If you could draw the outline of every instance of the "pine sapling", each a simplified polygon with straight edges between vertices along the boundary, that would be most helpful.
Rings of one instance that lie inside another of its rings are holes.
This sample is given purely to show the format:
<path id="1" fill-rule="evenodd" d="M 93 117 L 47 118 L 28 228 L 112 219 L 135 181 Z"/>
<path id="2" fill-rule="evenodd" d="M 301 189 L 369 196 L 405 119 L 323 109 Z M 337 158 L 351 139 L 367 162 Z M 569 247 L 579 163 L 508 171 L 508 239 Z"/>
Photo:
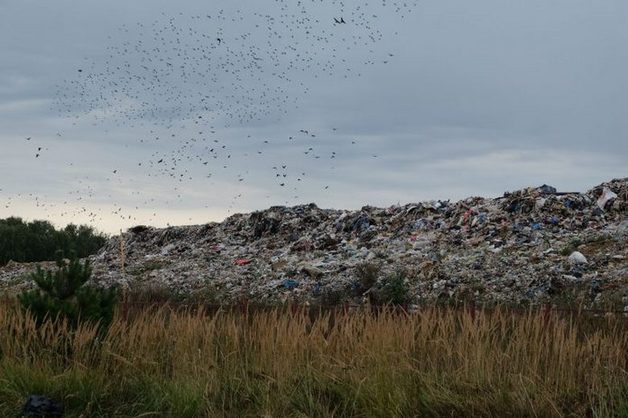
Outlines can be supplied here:
<path id="1" fill-rule="evenodd" d="M 117 297 L 117 289 L 98 289 L 85 284 L 90 280 L 92 271 L 88 259 L 82 264 L 75 254 L 71 253 L 69 262 L 63 259 L 63 252 L 57 251 L 57 268 L 54 272 L 50 270 L 45 271 L 38 266 L 36 272 L 32 273 L 31 277 L 37 285 L 36 289 L 24 292 L 18 297 L 23 308 L 31 312 L 39 325 L 47 319 L 66 319 L 75 328 L 81 321 L 98 323 L 102 329 L 106 330 L 111 322 Z"/>

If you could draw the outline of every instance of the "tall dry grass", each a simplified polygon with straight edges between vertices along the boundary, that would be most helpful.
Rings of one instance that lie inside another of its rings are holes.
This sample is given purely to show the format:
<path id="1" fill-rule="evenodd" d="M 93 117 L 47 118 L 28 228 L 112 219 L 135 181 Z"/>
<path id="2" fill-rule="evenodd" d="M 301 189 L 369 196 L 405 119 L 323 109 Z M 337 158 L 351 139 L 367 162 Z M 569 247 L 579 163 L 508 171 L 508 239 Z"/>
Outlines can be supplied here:
<path id="1" fill-rule="evenodd" d="M 14 416 L 28 393 L 45 393 L 63 401 L 70 417 L 128 417 L 161 416 L 184 417 L 283 417 L 287 416 L 314 417 L 628 417 L 628 336 L 624 322 L 609 318 L 584 326 L 586 319 L 532 311 L 520 315 L 504 310 L 477 313 L 435 308 L 412 314 L 391 311 L 325 312 L 315 316 L 278 309 L 245 313 L 220 311 L 209 314 L 202 309 L 179 311 L 166 307 L 141 310 L 130 318 L 118 313 L 106 337 L 99 341 L 97 328 L 84 325 L 74 332 L 63 321 L 49 322 L 37 330 L 34 320 L 11 306 L 0 306 L 0 416 Z"/>

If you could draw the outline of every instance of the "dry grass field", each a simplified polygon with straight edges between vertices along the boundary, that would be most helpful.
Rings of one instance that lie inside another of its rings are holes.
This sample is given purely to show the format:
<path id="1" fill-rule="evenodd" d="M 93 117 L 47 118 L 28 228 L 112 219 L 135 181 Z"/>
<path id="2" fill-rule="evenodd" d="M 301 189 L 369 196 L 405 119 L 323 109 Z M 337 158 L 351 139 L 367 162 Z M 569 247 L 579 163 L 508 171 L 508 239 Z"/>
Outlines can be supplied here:
<path id="1" fill-rule="evenodd" d="M 16 417 L 29 393 L 45 394 L 63 402 L 68 417 L 628 417 L 628 335 L 625 318 L 588 318 L 533 310 L 517 313 L 501 309 L 475 312 L 443 308 L 427 308 L 413 314 L 386 309 L 378 311 L 325 311 L 314 314 L 298 309 L 275 308 L 243 312 L 232 310 L 174 309 L 167 306 L 139 309 L 130 314 L 118 312 L 107 334 L 99 337 L 94 326 L 83 326 L 73 332 L 64 322 L 48 322 L 38 329 L 32 319 L 10 304 L 0 306 L 0 417 Z"/>

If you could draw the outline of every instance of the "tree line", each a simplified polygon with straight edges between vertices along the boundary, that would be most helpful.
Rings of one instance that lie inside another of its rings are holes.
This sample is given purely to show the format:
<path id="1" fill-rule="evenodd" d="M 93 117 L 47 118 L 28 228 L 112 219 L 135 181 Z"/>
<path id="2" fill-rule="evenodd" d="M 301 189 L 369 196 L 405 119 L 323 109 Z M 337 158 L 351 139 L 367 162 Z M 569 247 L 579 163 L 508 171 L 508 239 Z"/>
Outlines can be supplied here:
<path id="1" fill-rule="evenodd" d="M 31 262 L 55 260 L 55 254 L 59 249 L 65 254 L 75 253 L 80 259 L 96 252 L 105 244 L 107 237 L 97 232 L 91 226 L 69 224 L 65 228 L 57 230 L 50 222 L 42 220 L 26 222 L 17 216 L 4 219 L 0 219 L 0 265 L 5 265 L 11 260 L 18 262 Z"/>

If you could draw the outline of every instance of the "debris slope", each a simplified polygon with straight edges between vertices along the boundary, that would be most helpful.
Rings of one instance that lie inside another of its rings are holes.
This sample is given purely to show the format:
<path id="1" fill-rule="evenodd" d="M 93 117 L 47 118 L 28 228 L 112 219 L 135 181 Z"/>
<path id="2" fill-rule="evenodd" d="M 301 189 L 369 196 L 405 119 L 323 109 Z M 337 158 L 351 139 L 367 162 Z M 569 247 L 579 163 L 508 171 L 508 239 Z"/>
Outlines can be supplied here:
<path id="1" fill-rule="evenodd" d="M 277 206 L 248 214 L 236 214 L 219 223 L 159 229 L 139 225 L 112 239 L 91 259 L 94 268 L 93 281 L 106 286 L 117 284 L 130 289 L 155 288 L 213 303 L 229 303 L 245 299 L 259 303 L 295 302 L 302 303 L 366 302 L 370 291 L 394 274 L 402 275 L 411 303 L 464 301 L 484 304 L 503 303 L 518 305 L 553 303 L 562 306 L 628 311 L 628 177 L 601 184 L 585 193 L 563 193 L 548 185 L 505 193 L 499 199 L 472 197 L 457 202 L 435 201 L 379 208 L 366 206 L 359 210 L 322 209 L 313 204 L 290 207 Z M 29 267 L 11 262 L 0 274 L 0 282 L 16 284 L 15 277 L 23 274 Z M 372 275 L 370 283 L 364 272 Z"/>

